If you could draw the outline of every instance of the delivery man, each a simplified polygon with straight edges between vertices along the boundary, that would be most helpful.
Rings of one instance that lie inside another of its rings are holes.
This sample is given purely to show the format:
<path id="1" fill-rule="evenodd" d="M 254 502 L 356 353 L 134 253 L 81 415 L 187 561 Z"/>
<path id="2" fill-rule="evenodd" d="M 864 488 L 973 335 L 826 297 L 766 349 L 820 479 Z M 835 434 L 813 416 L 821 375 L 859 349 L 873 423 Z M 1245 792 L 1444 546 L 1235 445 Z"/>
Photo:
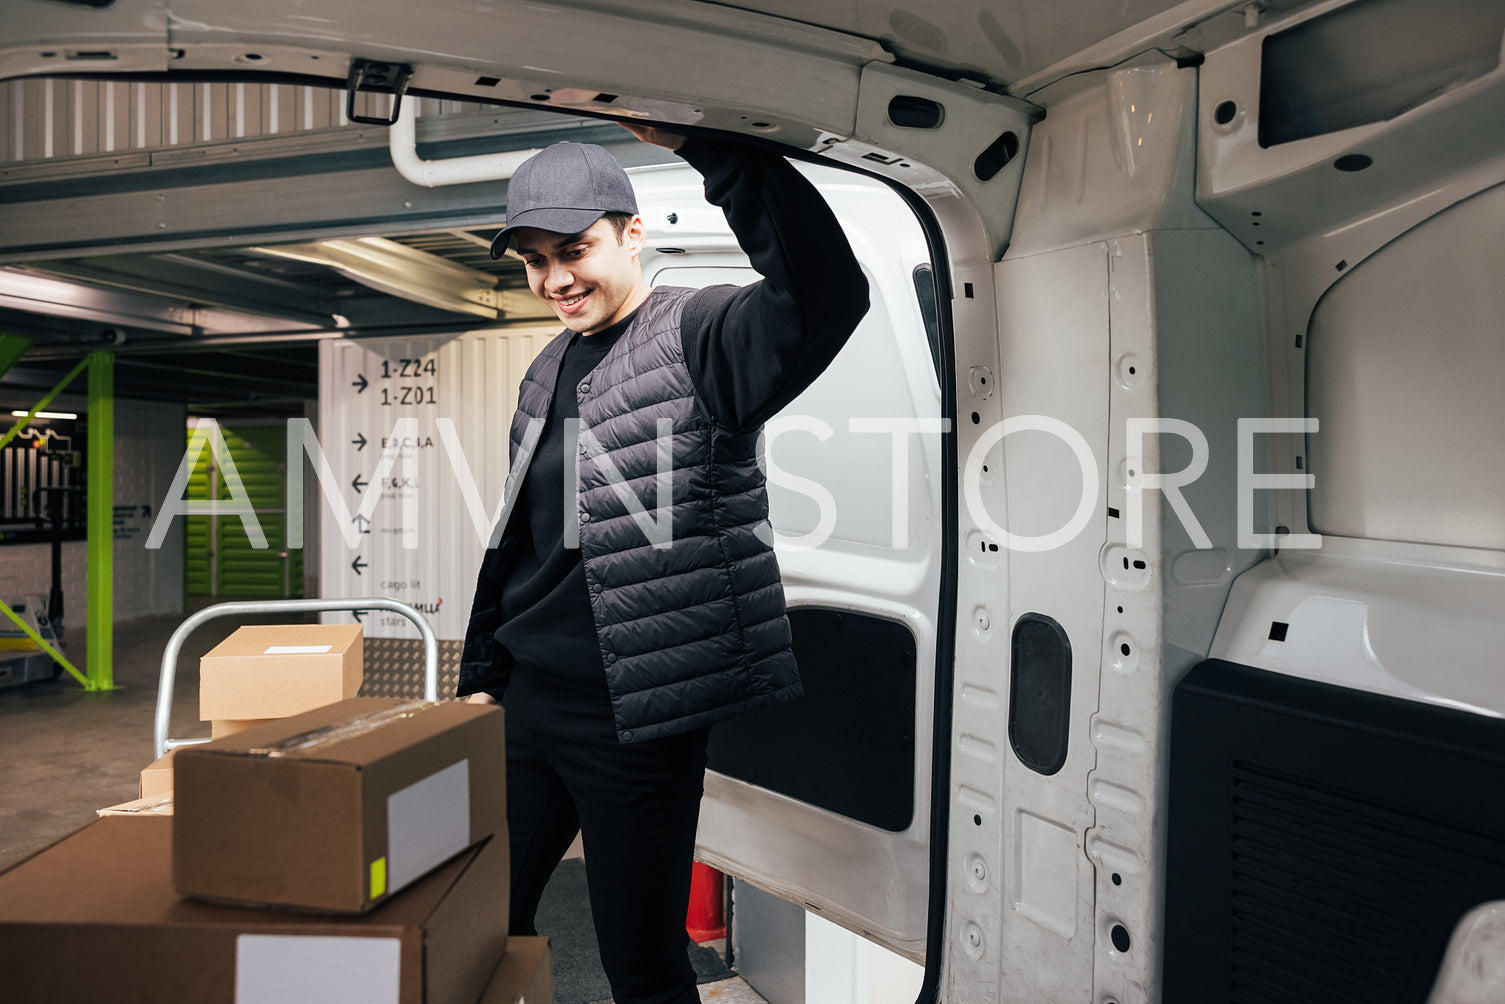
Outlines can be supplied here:
<path id="1" fill-rule="evenodd" d="M 522 164 L 508 184 L 508 225 L 494 238 L 493 258 L 512 244 L 524 262 L 531 290 L 552 307 L 565 329 L 539 355 L 524 377 L 512 426 L 504 510 L 482 564 L 463 650 L 458 695 L 506 707 L 509 826 L 512 858 L 511 931 L 531 935 L 541 891 L 578 831 L 582 837 L 592 910 L 603 965 L 618 1004 L 693 1004 L 698 1001 L 684 927 L 709 728 L 719 720 L 801 695 L 758 455 L 759 428 L 826 369 L 868 309 L 868 286 L 836 219 L 812 186 L 784 158 L 763 150 L 636 125 L 626 127 L 642 140 L 675 151 L 704 176 L 707 200 L 719 206 L 762 280 L 744 287 L 650 288 L 639 262 L 647 234 L 627 175 L 609 153 L 592 144 L 556 143 Z"/>

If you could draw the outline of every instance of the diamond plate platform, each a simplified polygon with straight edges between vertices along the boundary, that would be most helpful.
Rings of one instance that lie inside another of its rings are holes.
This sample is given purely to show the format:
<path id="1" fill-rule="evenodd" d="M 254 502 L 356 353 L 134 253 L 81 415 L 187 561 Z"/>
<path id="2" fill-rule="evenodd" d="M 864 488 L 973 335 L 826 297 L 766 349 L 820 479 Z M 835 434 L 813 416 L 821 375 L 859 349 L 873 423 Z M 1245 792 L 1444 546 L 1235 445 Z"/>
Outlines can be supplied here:
<path id="1" fill-rule="evenodd" d="M 364 644 L 364 677 L 359 692 L 360 696 L 420 699 L 424 696 L 424 661 L 422 639 L 391 639 L 366 637 Z M 463 644 L 462 640 L 438 640 L 438 696 L 442 700 L 453 697 L 458 682 L 459 664 Z"/>

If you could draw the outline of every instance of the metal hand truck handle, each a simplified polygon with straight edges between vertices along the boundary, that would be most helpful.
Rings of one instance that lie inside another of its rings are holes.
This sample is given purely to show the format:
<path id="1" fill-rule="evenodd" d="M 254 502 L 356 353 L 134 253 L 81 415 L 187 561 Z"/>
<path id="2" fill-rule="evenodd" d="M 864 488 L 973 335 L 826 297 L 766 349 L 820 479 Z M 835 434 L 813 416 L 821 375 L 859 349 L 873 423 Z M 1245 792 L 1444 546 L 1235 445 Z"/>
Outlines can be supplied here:
<path id="1" fill-rule="evenodd" d="M 423 615 L 411 605 L 389 598 L 364 599 L 307 599 L 231 602 L 213 605 L 191 615 L 171 635 L 163 655 L 155 717 L 155 758 L 161 758 L 172 748 L 210 741 L 206 739 L 169 739 L 168 734 L 173 689 L 179 652 L 190 633 L 205 622 L 224 616 L 319 612 L 347 610 L 384 610 L 401 614 L 415 623 L 423 639 L 425 663 L 425 701 L 437 701 L 438 653 L 436 636 Z"/>

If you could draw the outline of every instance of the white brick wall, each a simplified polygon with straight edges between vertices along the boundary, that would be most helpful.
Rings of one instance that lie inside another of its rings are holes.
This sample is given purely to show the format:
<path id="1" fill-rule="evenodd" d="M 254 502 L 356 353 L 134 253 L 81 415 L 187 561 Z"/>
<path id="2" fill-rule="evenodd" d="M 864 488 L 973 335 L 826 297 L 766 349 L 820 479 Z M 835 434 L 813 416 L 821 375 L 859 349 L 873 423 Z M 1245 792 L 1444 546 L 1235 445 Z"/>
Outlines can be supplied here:
<path id="1" fill-rule="evenodd" d="M 115 404 L 115 463 L 114 486 L 116 514 L 114 569 L 114 622 L 120 623 L 152 614 L 182 613 L 183 583 L 183 521 L 175 521 L 161 549 L 148 551 L 144 546 L 152 521 L 182 458 L 186 438 L 184 410 L 181 405 L 119 400 Z M 50 544 L 0 545 L 0 599 L 11 601 L 30 593 L 46 597 L 50 588 Z M 63 543 L 61 583 L 64 591 L 65 625 L 83 626 L 86 617 L 87 547 L 83 540 Z"/>
<path id="2" fill-rule="evenodd" d="M 45 601 L 50 590 L 51 572 L 50 545 L 43 543 L 0 546 L 0 582 L 4 583 L 0 598 L 9 603 L 31 594 L 40 595 Z M 86 545 L 84 541 L 65 541 L 62 545 L 62 567 L 61 582 L 64 592 L 65 624 L 83 625 L 86 608 Z"/>
<path id="3" fill-rule="evenodd" d="M 114 486 L 116 514 L 114 617 L 116 623 L 154 614 L 181 613 L 184 584 L 184 520 L 175 519 L 160 549 L 148 550 L 145 545 L 152 524 L 186 450 L 185 412 L 182 405 L 139 401 L 117 401 L 115 413 L 115 463 Z"/>

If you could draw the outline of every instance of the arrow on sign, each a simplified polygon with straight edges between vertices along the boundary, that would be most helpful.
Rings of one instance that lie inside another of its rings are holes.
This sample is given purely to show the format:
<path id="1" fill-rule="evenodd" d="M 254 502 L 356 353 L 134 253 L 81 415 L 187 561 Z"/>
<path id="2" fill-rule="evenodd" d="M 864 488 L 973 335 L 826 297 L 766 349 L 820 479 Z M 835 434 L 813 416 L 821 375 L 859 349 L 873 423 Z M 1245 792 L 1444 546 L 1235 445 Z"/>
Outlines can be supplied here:
<path id="1" fill-rule="evenodd" d="M 364 487 L 370 483 L 362 481 L 361 475 L 357 474 L 353 480 L 352 483 L 353 488 L 358 492 L 363 491 Z"/>
<path id="2" fill-rule="evenodd" d="M 357 374 L 357 381 L 352 381 L 351 386 L 357 387 L 357 394 L 363 393 L 368 385 L 368 381 L 364 376 L 364 374 Z"/>
<path id="3" fill-rule="evenodd" d="M 362 450 L 367 443 L 366 439 L 362 433 L 358 433 L 358 438 L 351 441 L 353 445 L 357 445 L 358 452 Z"/>
<path id="4" fill-rule="evenodd" d="M 368 564 L 362 562 L 360 556 L 357 556 L 353 561 L 351 566 L 357 575 L 361 575 L 363 567 L 369 567 Z"/>
<path id="5" fill-rule="evenodd" d="M 361 528 L 361 532 L 369 534 L 368 528 L 370 519 L 363 514 L 358 513 L 352 518 L 352 522 Z"/>

